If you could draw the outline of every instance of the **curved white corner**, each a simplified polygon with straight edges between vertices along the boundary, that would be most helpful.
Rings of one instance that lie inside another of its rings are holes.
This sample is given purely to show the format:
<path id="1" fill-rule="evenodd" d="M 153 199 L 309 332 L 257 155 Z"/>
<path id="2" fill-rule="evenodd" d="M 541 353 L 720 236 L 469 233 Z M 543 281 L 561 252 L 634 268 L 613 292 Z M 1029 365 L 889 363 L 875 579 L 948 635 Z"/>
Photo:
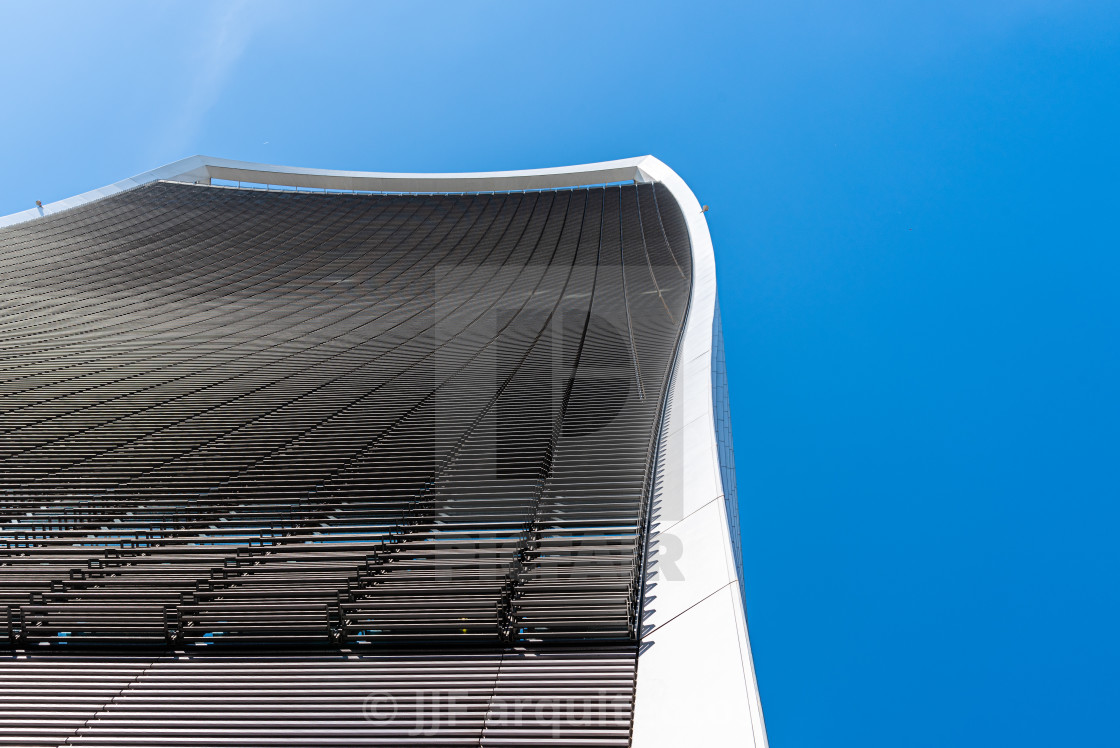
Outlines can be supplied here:
<path id="1" fill-rule="evenodd" d="M 212 179 L 308 189 L 444 193 L 553 189 L 632 181 L 663 183 L 676 199 L 686 219 L 693 260 L 692 291 L 684 333 L 679 344 L 660 448 L 658 485 L 652 514 L 648 571 L 654 574 L 647 584 L 637 680 L 633 745 L 637 748 L 690 745 L 748 745 L 765 748 L 767 744 L 720 473 L 712 384 L 716 288 L 714 251 L 701 204 L 681 178 L 660 160 L 649 156 L 568 167 L 515 171 L 437 174 L 406 174 L 306 169 L 193 156 L 95 190 L 0 218 L 0 228 L 49 216 L 158 180 L 211 184 Z"/>
<path id="2" fill-rule="evenodd" d="M 642 162 L 642 168 L 651 179 L 663 183 L 675 197 L 686 219 L 693 259 L 692 291 L 685 329 L 679 345 L 660 448 L 661 479 L 657 487 L 651 523 L 647 587 L 637 681 L 633 742 L 636 748 L 690 745 L 747 745 L 764 748 L 768 745 L 747 629 L 720 468 L 713 399 L 713 327 L 716 321 L 716 284 L 714 250 L 702 206 L 682 179 L 665 164 L 651 157 Z"/>

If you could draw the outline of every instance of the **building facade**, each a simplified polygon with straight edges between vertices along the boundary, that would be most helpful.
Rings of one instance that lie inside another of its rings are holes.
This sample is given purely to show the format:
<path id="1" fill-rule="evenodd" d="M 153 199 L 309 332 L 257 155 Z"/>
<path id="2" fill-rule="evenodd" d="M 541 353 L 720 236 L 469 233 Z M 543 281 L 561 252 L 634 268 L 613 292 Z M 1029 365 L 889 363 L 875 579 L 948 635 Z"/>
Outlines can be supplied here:
<path id="1" fill-rule="evenodd" d="M 193 157 L 84 195 L 0 219 L 3 290 L 0 462 L 0 623 L 8 650 L 2 664 L 12 707 L 0 719 L 0 745 L 519 745 L 767 745 L 745 620 L 726 375 L 711 241 L 700 205 L 679 176 L 653 157 L 555 169 L 473 174 L 386 174 L 302 169 Z"/>

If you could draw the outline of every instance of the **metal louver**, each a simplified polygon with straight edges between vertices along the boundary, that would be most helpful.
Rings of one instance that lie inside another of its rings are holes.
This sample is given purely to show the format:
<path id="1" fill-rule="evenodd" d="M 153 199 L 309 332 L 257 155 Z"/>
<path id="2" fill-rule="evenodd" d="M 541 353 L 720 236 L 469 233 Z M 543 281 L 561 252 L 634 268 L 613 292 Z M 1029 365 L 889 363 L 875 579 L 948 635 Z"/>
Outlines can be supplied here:
<path id="1" fill-rule="evenodd" d="M 662 404 L 689 297 L 691 265 L 687 230 L 675 199 L 659 184 L 476 194 L 362 195 L 279 192 L 155 182 L 48 218 L 0 230 L 0 547 L 1 745 L 625 745 L 629 742 L 647 514 Z M 394 707 L 388 720 L 369 705 L 379 693 Z"/>

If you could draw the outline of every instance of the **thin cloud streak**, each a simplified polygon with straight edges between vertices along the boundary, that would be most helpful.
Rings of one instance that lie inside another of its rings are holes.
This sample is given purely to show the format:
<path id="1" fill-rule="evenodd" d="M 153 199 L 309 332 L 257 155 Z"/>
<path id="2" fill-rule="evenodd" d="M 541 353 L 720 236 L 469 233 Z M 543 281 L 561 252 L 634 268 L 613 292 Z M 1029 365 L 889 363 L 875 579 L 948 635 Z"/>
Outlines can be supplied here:
<path id="1" fill-rule="evenodd" d="M 252 3 L 248 0 L 237 0 L 214 8 L 216 12 L 203 35 L 203 42 L 197 53 L 191 56 L 191 63 L 197 70 L 180 105 L 174 108 L 172 116 L 155 144 L 155 149 L 160 155 L 155 158 L 178 158 L 194 153 L 192 147 L 209 113 L 218 101 L 230 77 L 248 46 L 255 30 L 254 18 L 250 15 Z"/>

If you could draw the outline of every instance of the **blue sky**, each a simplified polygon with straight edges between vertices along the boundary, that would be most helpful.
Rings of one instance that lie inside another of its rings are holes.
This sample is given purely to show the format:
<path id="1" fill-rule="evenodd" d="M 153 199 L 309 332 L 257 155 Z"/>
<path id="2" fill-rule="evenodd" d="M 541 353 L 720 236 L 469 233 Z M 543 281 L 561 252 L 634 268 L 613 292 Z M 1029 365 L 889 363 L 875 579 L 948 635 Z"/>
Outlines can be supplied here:
<path id="1" fill-rule="evenodd" d="M 539 167 L 654 153 L 676 169 L 711 208 L 731 382 L 752 638 L 771 742 L 777 748 L 812 746 L 1114 746 L 1120 685 L 1118 504 L 1120 276 L 1120 3 L 1095 1 L 783 2 L 765 3 L 353 4 L 339 3 L 1 3 L 0 8 L 0 215 L 81 192 L 194 153 L 291 165 L 373 170 L 444 171 Z"/>

